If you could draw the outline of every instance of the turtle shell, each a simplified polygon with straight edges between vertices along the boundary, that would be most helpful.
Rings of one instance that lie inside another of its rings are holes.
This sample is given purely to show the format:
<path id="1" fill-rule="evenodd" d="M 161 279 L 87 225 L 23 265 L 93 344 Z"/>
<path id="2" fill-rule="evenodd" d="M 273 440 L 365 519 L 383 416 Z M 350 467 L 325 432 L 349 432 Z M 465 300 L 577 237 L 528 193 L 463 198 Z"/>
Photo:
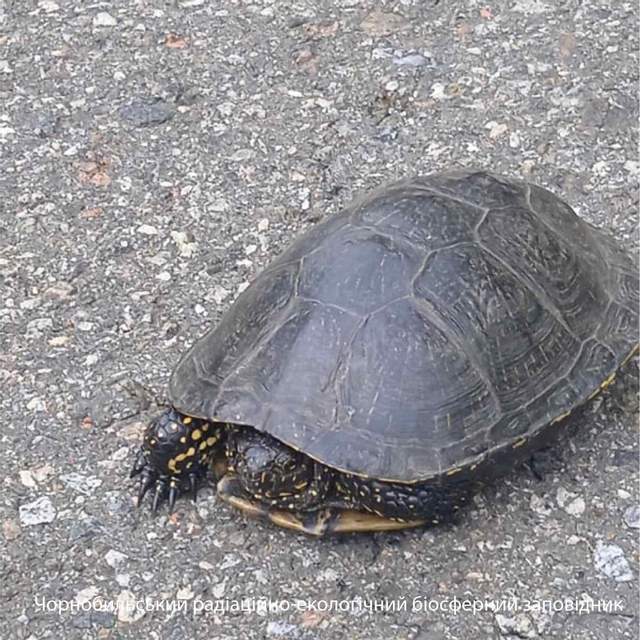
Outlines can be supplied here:
<path id="1" fill-rule="evenodd" d="M 173 371 L 169 390 L 175 407 L 186 414 L 250 426 L 270 434 L 330 467 L 362 476 L 407 483 L 429 480 L 519 446 L 594 394 L 636 348 L 638 340 L 638 276 L 634 264 L 609 237 L 578 217 L 566 203 L 543 188 L 483 172 L 451 172 L 406 180 L 382 188 L 301 234 L 236 300 L 218 325 L 196 342 Z"/>

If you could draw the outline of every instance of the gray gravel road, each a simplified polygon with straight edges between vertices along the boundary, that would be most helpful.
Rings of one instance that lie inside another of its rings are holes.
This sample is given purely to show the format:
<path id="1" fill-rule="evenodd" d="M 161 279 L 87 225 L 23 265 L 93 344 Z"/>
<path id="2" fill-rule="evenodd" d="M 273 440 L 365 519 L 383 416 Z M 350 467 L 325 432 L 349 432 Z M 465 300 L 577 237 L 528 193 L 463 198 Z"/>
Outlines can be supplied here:
<path id="1" fill-rule="evenodd" d="M 407 532 L 312 540 L 243 518 L 205 488 L 196 507 L 184 500 L 172 517 L 136 509 L 128 473 L 144 424 L 164 400 L 168 373 L 188 344 L 219 319 L 241 289 L 302 229 L 340 208 L 356 194 L 393 178 L 455 166 L 479 166 L 534 181 L 562 195 L 585 218 L 608 230 L 637 257 L 638 157 L 638 10 L 635 3 L 600 0 L 426 1 L 135 0 L 107 2 L 4 0 L 0 5 L 0 396 L 1 638 L 293 638 L 441 639 L 518 638 L 598 639 L 637 638 L 639 545 L 637 362 L 631 362 L 621 380 L 576 418 L 571 439 L 544 455 L 538 475 L 525 465 L 480 494 L 454 525 Z"/>

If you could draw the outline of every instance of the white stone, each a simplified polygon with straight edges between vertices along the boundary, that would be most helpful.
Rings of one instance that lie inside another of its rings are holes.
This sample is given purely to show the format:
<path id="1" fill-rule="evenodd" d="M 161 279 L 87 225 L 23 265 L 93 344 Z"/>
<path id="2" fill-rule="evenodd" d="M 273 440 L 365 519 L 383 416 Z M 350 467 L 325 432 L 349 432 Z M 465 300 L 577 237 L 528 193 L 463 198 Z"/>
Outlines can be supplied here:
<path id="1" fill-rule="evenodd" d="M 99 589 L 95 586 L 90 586 L 81 590 L 76 594 L 74 599 L 78 605 L 81 605 L 90 602 L 94 598 L 99 595 Z"/>
<path id="2" fill-rule="evenodd" d="M 106 12 L 99 12 L 93 19 L 93 25 L 97 27 L 112 27 L 117 25 L 117 20 L 113 16 Z"/>
<path id="3" fill-rule="evenodd" d="M 495 619 L 500 631 L 503 635 L 514 636 L 521 638 L 533 638 L 538 635 L 536 630 L 533 626 L 530 619 L 524 614 L 518 614 L 512 618 L 500 614 L 496 614 Z"/>
<path id="4" fill-rule="evenodd" d="M 446 97 L 445 92 L 445 86 L 441 83 L 437 82 L 432 85 L 431 92 L 431 97 L 437 100 L 444 99 Z"/>
<path id="5" fill-rule="evenodd" d="M 213 297 L 216 303 L 217 304 L 221 304 L 228 296 L 230 292 L 224 287 L 220 285 L 215 285 L 213 292 Z"/>
<path id="6" fill-rule="evenodd" d="M 618 545 L 604 544 L 600 542 L 597 546 L 594 556 L 594 563 L 597 570 L 601 573 L 617 582 L 627 582 L 633 580 L 633 575 L 631 569 L 622 549 Z"/>
<path id="7" fill-rule="evenodd" d="M 32 502 L 19 506 L 19 516 L 21 523 L 25 526 L 29 526 L 48 523 L 52 522 L 56 517 L 56 511 L 50 499 L 45 495 Z"/>
<path id="8" fill-rule="evenodd" d="M 561 486 L 557 491 L 556 498 L 558 505 L 566 512 L 577 517 L 583 514 L 586 508 L 586 505 L 584 499 L 576 494 L 568 491 Z"/>
<path id="9" fill-rule="evenodd" d="M 22 484 L 26 487 L 31 488 L 35 488 L 37 485 L 30 470 L 21 470 L 19 473 L 19 477 Z"/>
<path id="10" fill-rule="evenodd" d="M 549 10 L 549 6 L 545 3 L 538 0 L 517 0 L 513 6 L 513 10 L 516 11 L 527 14 L 538 14 L 543 13 Z"/>
<path id="11" fill-rule="evenodd" d="M 640 529 L 640 506 L 635 505 L 627 508 L 624 513 L 624 520 L 628 527 L 635 529 Z"/>
<path id="12" fill-rule="evenodd" d="M 111 548 L 105 555 L 105 560 L 107 564 L 113 568 L 116 568 L 125 561 L 128 557 L 127 555 L 117 551 Z"/>
<path id="13" fill-rule="evenodd" d="M 102 485 L 102 480 L 94 476 L 86 476 L 73 471 L 72 473 L 61 475 L 60 480 L 69 488 L 89 496 L 94 490 Z"/>
<path id="14" fill-rule="evenodd" d="M 187 258 L 192 257 L 195 252 L 197 246 L 195 242 L 190 241 L 188 234 L 184 232 L 176 231 L 171 231 L 172 238 L 178 247 L 181 256 Z"/>
<path id="15" fill-rule="evenodd" d="M 46 407 L 42 399 L 36 397 L 31 399 L 27 404 L 27 408 L 31 411 L 45 411 Z"/>
<path id="16" fill-rule="evenodd" d="M 188 585 L 179 589 L 178 589 L 176 594 L 176 598 L 180 600 L 189 600 L 193 598 L 195 594 Z"/>
<path id="17" fill-rule="evenodd" d="M 226 580 L 214 585 L 211 589 L 212 595 L 217 599 L 221 598 L 224 594 L 226 589 Z"/>
<path id="18" fill-rule="evenodd" d="M 71 339 L 67 336 L 58 336 L 51 338 L 48 342 L 49 345 L 55 347 L 61 347 L 67 345 L 70 340 Z"/>
<path id="19" fill-rule="evenodd" d="M 532 494 L 530 500 L 530 508 L 537 513 L 542 516 L 546 516 L 550 514 L 552 510 L 546 503 L 545 499 L 535 494 Z"/>
<path id="20" fill-rule="evenodd" d="M 155 227 L 151 225 L 145 224 L 143 224 L 138 227 L 138 232 L 144 235 L 157 235 L 159 230 Z"/>
<path id="21" fill-rule="evenodd" d="M 243 162 L 248 160 L 254 157 L 255 153 L 252 149 L 248 148 L 238 150 L 229 157 L 230 160 L 236 162 Z"/>
<path id="22" fill-rule="evenodd" d="M 136 597 L 130 590 L 122 590 L 117 598 L 117 616 L 119 621 L 128 623 L 135 622 L 140 619 L 145 615 L 145 610 L 136 608 Z"/>
<path id="23" fill-rule="evenodd" d="M 59 5 L 52 0 L 41 0 L 38 4 L 39 8 L 43 9 L 47 13 L 51 13 L 55 12 L 59 10 Z"/>

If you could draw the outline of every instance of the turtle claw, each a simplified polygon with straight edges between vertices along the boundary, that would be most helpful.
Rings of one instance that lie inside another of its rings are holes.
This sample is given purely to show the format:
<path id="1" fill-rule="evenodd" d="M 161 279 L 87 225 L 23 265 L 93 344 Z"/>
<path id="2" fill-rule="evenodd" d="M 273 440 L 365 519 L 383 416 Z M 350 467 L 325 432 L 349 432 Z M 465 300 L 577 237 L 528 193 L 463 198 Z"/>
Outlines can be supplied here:
<path id="1" fill-rule="evenodd" d="M 194 504 L 197 500 L 197 496 L 199 487 L 199 483 L 200 477 L 198 473 L 191 473 L 188 475 L 189 487 Z"/>
<path id="2" fill-rule="evenodd" d="M 207 468 L 206 460 L 194 460 L 195 465 L 190 466 L 187 474 L 181 475 L 158 465 L 153 456 L 153 452 L 145 442 L 136 455 L 133 465 L 129 474 L 130 478 L 139 476 L 139 481 L 137 499 L 137 507 L 141 506 L 145 497 L 149 492 L 152 496 L 151 501 L 152 509 L 154 513 L 158 512 L 164 500 L 167 500 L 170 513 L 174 511 L 178 498 L 183 494 L 188 493 L 196 500 L 201 479 L 206 476 Z"/>
<path id="3" fill-rule="evenodd" d="M 168 497 L 169 512 L 172 513 L 174 510 L 175 505 L 179 492 L 175 479 L 170 480 L 170 485 Z"/>
<path id="4" fill-rule="evenodd" d="M 147 466 L 147 462 L 143 452 L 142 447 L 138 452 L 129 476 L 131 478 L 132 478 L 141 473 Z"/>
<path id="5" fill-rule="evenodd" d="M 140 507 L 142 503 L 144 497 L 148 491 L 156 482 L 157 476 L 151 469 L 147 467 L 142 472 L 142 476 L 140 480 L 139 487 L 137 502 L 137 506 Z"/>
<path id="6" fill-rule="evenodd" d="M 166 479 L 162 476 L 157 479 L 154 493 L 152 507 L 152 512 L 156 513 L 161 502 L 166 493 Z"/>

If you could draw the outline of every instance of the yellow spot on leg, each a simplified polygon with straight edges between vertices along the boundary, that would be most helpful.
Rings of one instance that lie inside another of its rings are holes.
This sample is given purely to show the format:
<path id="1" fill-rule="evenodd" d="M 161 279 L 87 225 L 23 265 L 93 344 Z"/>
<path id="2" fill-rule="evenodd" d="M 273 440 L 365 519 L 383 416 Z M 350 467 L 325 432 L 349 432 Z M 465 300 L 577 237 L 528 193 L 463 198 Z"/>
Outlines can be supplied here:
<path id="1" fill-rule="evenodd" d="M 202 436 L 202 432 L 200 429 L 196 429 L 192 432 L 191 436 L 193 440 L 199 440 Z"/>
<path id="2" fill-rule="evenodd" d="M 192 422 L 192 418 L 187 416 L 183 418 L 183 423 L 184 425 L 188 425 Z"/>

